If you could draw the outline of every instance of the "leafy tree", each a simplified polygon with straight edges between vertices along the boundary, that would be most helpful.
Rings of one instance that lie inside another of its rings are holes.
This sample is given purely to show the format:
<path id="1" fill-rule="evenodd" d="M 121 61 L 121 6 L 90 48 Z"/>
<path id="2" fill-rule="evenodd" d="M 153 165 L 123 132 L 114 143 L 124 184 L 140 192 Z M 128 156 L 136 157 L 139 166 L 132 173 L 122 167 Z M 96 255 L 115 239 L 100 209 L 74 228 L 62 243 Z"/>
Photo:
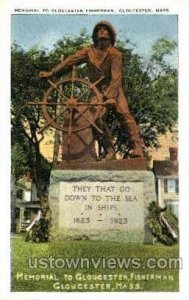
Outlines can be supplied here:
<path id="1" fill-rule="evenodd" d="M 165 134 L 167 130 L 171 131 L 173 126 L 177 123 L 178 105 L 178 85 L 177 70 L 170 63 L 168 59 L 174 52 L 176 48 L 176 42 L 165 38 L 163 38 L 154 43 L 152 48 L 153 52 L 151 56 L 147 65 L 147 71 L 151 79 L 147 101 L 149 102 L 149 109 L 144 119 L 148 119 L 150 127 L 146 130 L 142 131 L 144 136 L 147 141 L 146 145 L 159 147 L 158 138 L 160 134 Z M 142 120 L 141 122 L 143 125 L 144 123 Z M 154 141 L 151 144 L 150 141 Z"/>
<path id="2" fill-rule="evenodd" d="M 38 196 L 42 197 L 44 191 L 43 188 L 48 183 L 50 171 L 50 166 L 40 152 L 40 143 L 44 138 L 43 134 L 39 135 L 38 132 L 41 122 L 41 113 L 39 107 L 29 106 L 27 102 L 42 97 L 44 85 L 38 78 L 38 73 L 42 66 L 47 68 L 47 58 L 45 52 L 39 51 L 35 48 L 33 48 L 26 52 L 18 46 L 14 44 L 12 48 L 12 68 L 11 77 L 12 83 L 11 92 L 12 134 L 12 164 L 16 178 L 17 178 L 23 174 L 27 168 L 31 171 L 32 176 L 37 188 Z M 18 167 L 18 163 L 20 160 L 20 167 Z M 25 157 L 25 159 L 21 158 Z"/>

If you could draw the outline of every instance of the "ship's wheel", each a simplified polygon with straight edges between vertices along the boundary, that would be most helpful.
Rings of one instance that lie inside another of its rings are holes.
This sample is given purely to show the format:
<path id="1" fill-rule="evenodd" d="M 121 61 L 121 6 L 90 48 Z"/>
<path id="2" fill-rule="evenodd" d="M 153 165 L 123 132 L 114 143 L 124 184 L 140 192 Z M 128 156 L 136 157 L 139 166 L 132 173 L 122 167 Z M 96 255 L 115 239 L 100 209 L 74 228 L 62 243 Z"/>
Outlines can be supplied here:
<path id="1" fill-rule="evenodd" d="M 98 133 L 103 134 L 102 129 L 98 127 L 95 121 L 102 116 L 105 111 L 105 106 L 107 105 L 107 101 L 104 102 L 102 95 L 98 90 L 97 85 L 102 81 L 104 77 L 101 77 L 100 79 L 93 83 L 86 79 L 81 78 L 77 77 L 76 68 L 74 65 L 71 76 L 67 78 L 60 78 L 58 81 L 54 82 L 52 80 L 48 80 L 50 86 L 44 95 L 42 101 L 37 101 L 29 102 L 29 104 L 34 105 L 41 106 L 44 117 L 46 121 L 45 125 L 39 130 L 39 134 L 40 133 L 49 127 L 53 127 L 57 130 L 62 131 L 66 138 L 68 148 L 70 148 L 71 142 L 71 138 L 72 134 L 79 135 L 81 131 L 85 131 L 89 126 L 98 132 Z"/>
<path id="2" fill-rule="evenodd" d="M 40 129 L 40 133 L 41 132 L 48 127 L 51 126 L 59 130 L 64 132 L 68 132 L 69 130 L 65 124 L 65 119 L 67 119 L 69 114 L 69 123 L 71 126 L 71 130 L 74 132 L 82 130 L 90 125 L 96 127 L 95 121 L 101 113 L 104 105 L 102 95 L 98 90 L 97 85 L 104 78 L 103 75 L 100 79 L 93 83 L 90 82 L 86 79 L 78 78 L 76 74 L 76 69 L 74 65 L 72 72 L 72 76 L 69 78 L 62 78 L 56 82 L 49 80 L 47 81 L 50 83 L 50 87 L 44 95 L 42 101 L 29 102 L 29 104 L 42 106 L 42 110 L 47 123 Z M 76 127 L 72 126 L 73 116 L 74 112 L 79 113 L 80 117 L 86 119 L 86 124 L 82 126 Z M 92 115 L 89 119 L 85 113 L 85 109 L 92 111 Z M 98 127 L 97 130 L 101 130 Z"/>

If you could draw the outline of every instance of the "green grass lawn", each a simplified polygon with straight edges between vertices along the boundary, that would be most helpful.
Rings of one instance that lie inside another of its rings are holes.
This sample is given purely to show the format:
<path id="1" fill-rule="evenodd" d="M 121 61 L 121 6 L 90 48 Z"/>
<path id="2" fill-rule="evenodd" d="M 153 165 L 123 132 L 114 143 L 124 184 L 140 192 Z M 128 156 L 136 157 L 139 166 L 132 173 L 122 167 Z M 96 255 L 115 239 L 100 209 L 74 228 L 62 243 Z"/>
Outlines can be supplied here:
<path id="1" fill-rule="evenodd" d="M 129 291 L 178 291 L 179 277 L 179 272 L 178 268 L 164 268 L 164 263 L 170 258 L 178 258 L 178 245 L 173 246 L 151 245 L 137 245 L 113 242 L 68 240 L 37 244 L 32 242 L 25 243 L 23 235 L 14 235 L 12 238 L 12 291 L 74 291 L 114 291 L 118 292 Z M 90 258 L 90 269 L 87 268 L 87 261 L 83 262 L 83 266 L 79 264 L 74 268 L 69 269 L 68 266 L 62 264 L 65 260 L 72 258 Z M 153 266 L 153 268 L 146 267 L 147 258 L 160 259 L 154 263 L 159 263 L 160 268 Z M 122 258 L 130 259 L 130 266 L 119 266 L 117 262 L 118 257 L 121 261 Z M 38 264 L 35 269 L 35 259 L 43 259 Z M 99 263 L 98 267 L 91 263 L 92 260 Z M 142 264 L 139 268 L 138 259 L 141 258 Z M 29 258 L 33 264 L 29 267 Z M 107 260 L 109 263 L 109 268 L 107 268 Z M 27 277 L 34 274 L 34 277 Z M 115 259 L 117 264 L 115 266 Z"/>

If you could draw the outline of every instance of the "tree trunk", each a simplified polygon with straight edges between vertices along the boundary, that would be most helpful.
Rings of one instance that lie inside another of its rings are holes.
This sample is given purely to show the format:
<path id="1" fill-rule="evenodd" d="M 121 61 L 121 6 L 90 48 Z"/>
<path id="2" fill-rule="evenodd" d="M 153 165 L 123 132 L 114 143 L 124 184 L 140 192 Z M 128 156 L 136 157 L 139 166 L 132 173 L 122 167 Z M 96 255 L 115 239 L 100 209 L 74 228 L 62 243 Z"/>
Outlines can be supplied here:
<path id="1" fill-rule="evenodd" d="M 40 200 L 43 196 L 43 182 L 41 176 L 41 169 L 42 171 L 41 162 L 41 157 L 39 149 L 39 143 L 34 143 L 32 149 L 33 147 L 33 150 L 31 154 L 31 159 L 30 157 L 32 169 L 33 181 L 35 183 L 37 191 L 37 195 L 39 198 Z"/>

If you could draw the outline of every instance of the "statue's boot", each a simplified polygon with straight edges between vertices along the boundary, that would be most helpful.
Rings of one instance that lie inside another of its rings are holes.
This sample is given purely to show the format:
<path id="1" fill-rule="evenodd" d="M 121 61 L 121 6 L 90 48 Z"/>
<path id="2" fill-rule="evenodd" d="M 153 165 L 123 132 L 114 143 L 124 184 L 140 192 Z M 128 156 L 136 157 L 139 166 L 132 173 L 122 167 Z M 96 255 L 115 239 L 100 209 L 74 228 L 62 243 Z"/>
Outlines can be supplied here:
<path id="1" fill-rule="evenodd" d="M 143 157 L 143 152 L 141 144 L 141 141 L 134 137 L 133 138 L 132 140 L 133 144 L 133 157 Z"/>
<path id="2" fill-rule="evenodd" d="M 123 114 L 124 120 L 124 124 L 128 130 L 132 144 L 133 144 L 133 157 L 143 157 L 143 155 L 142 142 L 141 142 L 139 130 L 136 124 L 136 123 L 132 117 L 131 116 L 129 121 L 128 122 L 127 115 Z"/>

